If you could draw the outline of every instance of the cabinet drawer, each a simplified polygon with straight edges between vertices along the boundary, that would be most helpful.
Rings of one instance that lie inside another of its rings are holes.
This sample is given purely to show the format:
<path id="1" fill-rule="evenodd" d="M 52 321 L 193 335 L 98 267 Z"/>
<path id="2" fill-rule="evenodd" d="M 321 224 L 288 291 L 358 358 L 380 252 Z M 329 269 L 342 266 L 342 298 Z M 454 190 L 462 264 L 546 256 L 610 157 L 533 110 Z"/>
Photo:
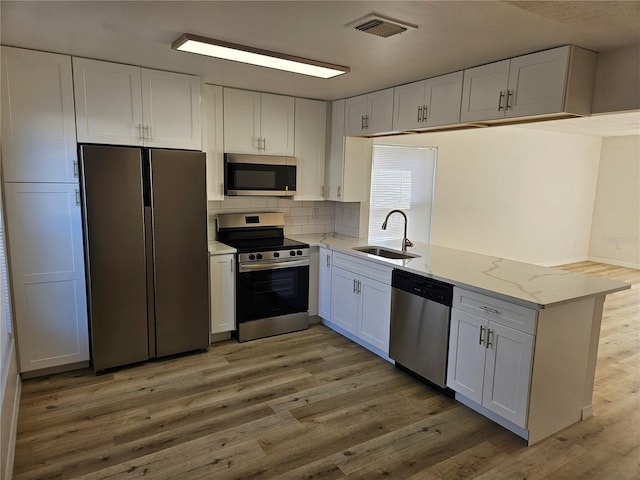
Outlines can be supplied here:
<path id="1" fill-rule="evenodd" d="M 385 266 L 373 261 L 358 258 L 354 256 L 344 254 L 337 252 L 333 252 L 333 265 L 350 271 L 359 275 L 379 281 L 387 285 L 391 285 L 391 277 L 393 268 Z"/>
<path id="2" fill-rule="evenodd" d="M 537 311 L 511 303 L 474 292 L 455 287 L 452 307 L 458 309 L 529 334 L 535 334 L 536 327 Z"/>

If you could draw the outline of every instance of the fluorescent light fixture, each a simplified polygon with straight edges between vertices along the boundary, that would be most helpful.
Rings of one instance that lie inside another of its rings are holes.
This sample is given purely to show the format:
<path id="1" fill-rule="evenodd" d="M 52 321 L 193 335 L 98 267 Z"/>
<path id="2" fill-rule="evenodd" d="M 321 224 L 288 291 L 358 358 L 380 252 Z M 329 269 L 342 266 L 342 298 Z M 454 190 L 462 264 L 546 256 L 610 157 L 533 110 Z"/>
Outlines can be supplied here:
<path id="1" fill-rule="evenodd" d="M 349 72 L 350 68 L 298 57 L 236 44 L 185 33 L 173 42 L 171 48 L 175 50 L 182 51 L 265 67 L 323 78 L 331 78 Z"/>

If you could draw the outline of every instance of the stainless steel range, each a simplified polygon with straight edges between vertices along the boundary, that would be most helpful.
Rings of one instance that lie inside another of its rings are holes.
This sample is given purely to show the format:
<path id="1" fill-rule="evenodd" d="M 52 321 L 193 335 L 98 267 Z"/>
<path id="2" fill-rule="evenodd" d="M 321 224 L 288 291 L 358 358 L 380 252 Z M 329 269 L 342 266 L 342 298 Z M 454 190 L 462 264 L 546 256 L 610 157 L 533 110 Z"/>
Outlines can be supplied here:
<path id="1" fill-rule="evenodd" d="M 216 240 L 238 249 L 236 276 L 236 315 L 237 327 L 236 336 L 240 342 L 308 328 L 309 260 L 309 245 L 284 237 L 284 217 L 283 213 L 221 214 L 216 216 Z"/>

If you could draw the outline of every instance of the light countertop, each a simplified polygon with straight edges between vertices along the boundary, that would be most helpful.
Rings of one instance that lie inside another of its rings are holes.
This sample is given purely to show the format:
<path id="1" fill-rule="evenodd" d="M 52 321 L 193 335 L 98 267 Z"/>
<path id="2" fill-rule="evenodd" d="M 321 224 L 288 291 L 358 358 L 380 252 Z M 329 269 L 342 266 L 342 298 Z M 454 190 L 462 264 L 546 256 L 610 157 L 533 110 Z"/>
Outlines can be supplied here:
<path id="1" fill-rule="evenodd" d="M 210 241 L 208 244 L 209 255 L 235 254 L 238 251 L 234 248 L 229 246 L 223 243 L 215 241 Z"/>
<path id="2" fill-rule="evenodd" d="M 623 282 L 546 267 L 429 244 L 416 242 L 414 247 L 409 247 L 408 252 L 421 256 L 404 260 L 392 260 L 352 250 L 353 247 L 371 245 L 367 238 L 357 238 L 332 233 L 320 234 L 288 235 L 292 239 L 304 242 L 314 246 L 324 246 L 336 251 L 369 259 L 385 265 L 409 271 L 519 304 L 530 308 L 541 309 L 581 299 L 600 296 L 628 289 L 630 285 Z M 400 251 L 400 239 L 389 242 L 375 242 L 374 244 Z"/>

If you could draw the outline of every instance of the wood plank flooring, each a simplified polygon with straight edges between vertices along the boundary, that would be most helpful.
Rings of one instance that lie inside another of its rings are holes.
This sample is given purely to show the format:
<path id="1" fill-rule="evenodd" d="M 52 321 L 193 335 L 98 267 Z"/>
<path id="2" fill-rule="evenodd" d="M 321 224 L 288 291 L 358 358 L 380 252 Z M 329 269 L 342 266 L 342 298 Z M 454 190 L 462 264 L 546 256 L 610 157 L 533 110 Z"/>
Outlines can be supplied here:
<path id="1" fill-rule="evenodd" d="M 640 479 L 640 271 L 586 262 L 562 268 L 632 282 L 633 288 L 606 298 L 594 396 L 594 416 L 530 447 L 517 436 L 400 371 L 388 363 L 323 326 L 315 324 L 307 331 L 240 344 L 230 341 L 212 346 L 207 353 L 153 362 L 95 377 L 89 369 L 23 381 L 14 470 L 14 479 L 252 479 L 408 479 L 412 480 L 475 479 Z"/>

